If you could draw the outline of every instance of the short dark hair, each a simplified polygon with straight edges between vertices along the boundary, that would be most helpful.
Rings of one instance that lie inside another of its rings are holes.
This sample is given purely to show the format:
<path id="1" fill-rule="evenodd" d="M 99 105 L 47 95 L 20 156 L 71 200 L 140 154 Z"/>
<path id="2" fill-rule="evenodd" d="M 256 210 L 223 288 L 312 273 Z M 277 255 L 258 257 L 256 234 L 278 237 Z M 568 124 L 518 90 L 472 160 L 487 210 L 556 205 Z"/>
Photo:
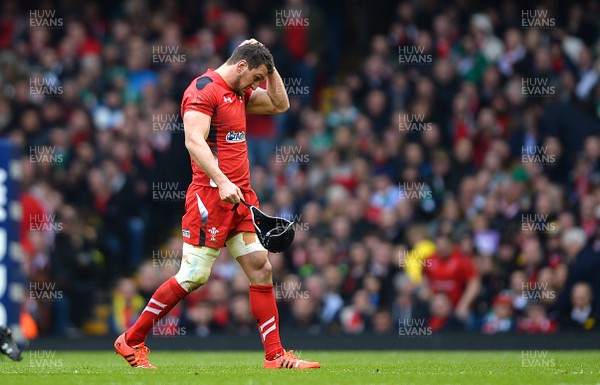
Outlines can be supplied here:
<path id="1" fill-rule="evenodd" d="M 269 50 L 264 45 L 256 44 L 244 44 L 246 45 L 239 46 L 235 49 L 227 61 L 226 64 L 234 64 L 242 60 L 246 60 L 249 69 L 253 69 L 258 67 L 262 64 L 265 65 L 269 74 L 274 71 L 274 62 L 273 57 Z"/>

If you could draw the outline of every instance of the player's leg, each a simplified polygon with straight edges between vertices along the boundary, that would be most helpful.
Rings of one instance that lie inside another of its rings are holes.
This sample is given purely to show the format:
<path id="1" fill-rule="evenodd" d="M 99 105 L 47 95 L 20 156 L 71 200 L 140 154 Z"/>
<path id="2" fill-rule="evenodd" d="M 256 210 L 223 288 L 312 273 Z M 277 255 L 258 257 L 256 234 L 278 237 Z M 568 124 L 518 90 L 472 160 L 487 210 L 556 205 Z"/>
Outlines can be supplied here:
<path id="1" fill-rule="evenodd" d="M 257 323 L 265 351 L 265 359 L 272 359 L 278 355 L 282 355 L 284 351 L 279 337 L 278 312 L 273 291 L 271 265 L 267 257 L 267 252 L 259 242 L 255 233 L 249 232 L 240 232 L 229 239 L 226 244 L 231 254 L 235 257 L 250 281 L 250 306 L 253 316 Z"/>
<path id="2" fill-rule="evenodd" d="M 154 367 L 147 361 L 147 355 L 149 351 L 144 342 L 148 333 L 157 322 L 170 312 L 173 307 L 189 293 L 205 284 L 209 278 L 212 266 L 219 253 L 220 249 L 203 246 L 195 246 L 184 243 L 180 269 L 177 274 L 169 279 L 158 288 L 134 324 L 115 341 L 115 350 L 120 354 L 134 367 L 143 367 L 150 368 Z"/>
<path id="3" fill-rule="evenodd" d="M 184 242 L 180 269 L 177 274 L 169 279 L 158 288 L 152 297 L 140 316 L 135 323 L 127 332 L 126 342 L 131 346 L 144 342 L 147 334 L 156 322 L 168 314 L 173 307 L 189 293 L 205 284 L 209 278 L 212 266 L 219 253 L 219 249 L 202 246 L 193 246 Z"/>
<path id="4" fill-rule="evenodd" d="M 125 358 L 133 367 L 152 367 L 147 360 L 148 349 L 144 343 L 146 336 L 156 322 L 169 313 L 172 308 L 190 292 L 203 285 L 209 278 L 213 262 L 218 255 L 220 248 L 224 247 L 229 225 L 234 215 L 230 206 L 223 203 L 220 199 L 218 189 L 191 184 L 186 194 L 185 213 L 182 219 L 182 234 L 184 241 L 181 266 L 179 272 L 158 288 L 146 307 L 133 326 L 119 337 L 115 342 L 115 350 Z"/>
<path id="5" fill-rule="evenodd" d="M 293 351 L 286 352 L 282 346 L 279 334 L 279 316 L 273 289 L 272 268 L 268 258 L 268 252 L 260 243 L 254 232 L 242 231 L 227 240 L 226 244 L 230 252 L 238 262 L 246 274 L 250 282 L 250 306 L 252 314 L 257 323 L 265 353 L 264 368 L 285 368 L 296 369 L 319 368 L 320 363 L 301 360 L 294 356 Z"/>

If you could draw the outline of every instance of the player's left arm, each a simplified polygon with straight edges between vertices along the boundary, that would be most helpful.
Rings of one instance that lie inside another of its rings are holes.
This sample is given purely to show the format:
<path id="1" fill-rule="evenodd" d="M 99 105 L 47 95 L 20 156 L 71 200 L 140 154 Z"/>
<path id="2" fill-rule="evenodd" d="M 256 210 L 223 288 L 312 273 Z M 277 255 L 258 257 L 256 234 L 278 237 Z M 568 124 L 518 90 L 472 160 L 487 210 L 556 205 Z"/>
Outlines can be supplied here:
<path id="1" fill-rule="evenodd" d="M 266 81 L 267 79 L 266 89 L 259 87 L 254 91 L 252 93 L 246 107 L 247 112 L 255 114 L 277 114 L 285 112 L 289 109 L 290 105 L 287 93 L 282 79 L 276 68 L 272 73 L 267 75 Z"/>

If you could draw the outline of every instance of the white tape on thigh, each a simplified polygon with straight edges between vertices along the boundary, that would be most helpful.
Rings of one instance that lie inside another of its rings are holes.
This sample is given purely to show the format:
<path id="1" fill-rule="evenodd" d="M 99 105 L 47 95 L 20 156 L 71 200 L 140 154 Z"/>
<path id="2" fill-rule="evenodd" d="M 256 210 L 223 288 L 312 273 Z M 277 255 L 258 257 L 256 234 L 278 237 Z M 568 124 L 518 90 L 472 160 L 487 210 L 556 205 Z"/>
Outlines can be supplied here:
<path id="1" fill-rule="evenodd" d="M 229 251 L 232 255 L 236 259 L 241 256 L 246 255 L 253 252 L 260 251 L 267 251 L 262 245 L 259 241 L 257 235 L 253 233 L 247 232 L 240 232 L 226 241 L 226 245 Z M 246 243 L 249 241 L 250 239 L 250 243 Z"/>
<path id="2" fill-rule="evenodd" d="M 212 266 L 221 249 L 202 246 L 196 246 L 185 243 L 183 245 L 181 266 L 175 277 L 177 281 L 183 288 L 189 292 L 201 286 L 206 283 L 210 275 Z"/>

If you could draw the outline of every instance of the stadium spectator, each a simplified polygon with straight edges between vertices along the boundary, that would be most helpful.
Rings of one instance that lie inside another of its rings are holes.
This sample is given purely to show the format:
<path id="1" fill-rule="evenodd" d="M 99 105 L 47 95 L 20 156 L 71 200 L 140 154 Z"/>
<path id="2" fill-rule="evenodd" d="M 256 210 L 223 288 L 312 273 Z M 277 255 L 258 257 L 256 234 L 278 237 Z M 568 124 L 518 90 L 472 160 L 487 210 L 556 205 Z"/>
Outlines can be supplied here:
<path id="1" fill-rule="evenodd" d="M 594 308 L 598 302 L 599 288 L 598 277 L 600 273 L 600 260 L 597 254 L 590 246 L 586 245 L 587 239 L 584 231 L 580 228 L 572 228 L 564 232 L 562 238 L 562 243 L 566 256 L 566 263 L 568 270 L 565 284 L 557 302 L 556 317 L 563 317 L 569 310 L 569 298 L 574 287 L 577 282 L 586 282 L 592 285 Z"/>
<path id="2" fill-rule="evenodd" d="M 534 334 L 547 334 L 557 332 L 557 322 L 548 318 L 545 307 L 543 305 L 534 303 L 527 306 L 525 313 L 525 317 L 521 319 L 517 322 L 517 330 L 519 333 Z"/>
<path id="3" fill-rule="evenodd" d="M 132 326 L 144 307 L 145 303 L 143 298 L 138 292 L 135 282 L 129 278 L 122 278 L 119 281 L 112 298 L 112 325 L 114 329 L 114 332 L 121 332 Z"/>
<path id="4" fill-rule="evenodd" d="M 431 328 L 432 332 L 437 332 L 453 330 L 461 330 L 464 326 L 462 322 L 457 318 L 454 315 L 450 299 L 446 294 L 440 293 L 433 296 L 430 303 L 429 313 L 430 313 L 427 324 L 429 328 Z"/>
<path id="5" fill-rule="evenodd" d="M 210 334 L 211 330 L 211 326 L 213 316 L 212 311 L 212 304 L 206 301 L 202 302 L 198 302 L 195 306 L 188 309 L 187 312 L 187 317 L 189 321 L 193 324 L 193 328 L 194 334 L 201 337 L 205 337 Z"/>
<path id="6" fill-rule="evenodd" d="M 436 250 L 434 254 L 430 259 L 431 264 L 424 269 L 425 273 L 428 279 L 428 283 L 431 289 L 434 294 L 446 294 L 450 302 L 452 310 L 458 319 L 466 321 L 471 310 L 470 308 L 480 289 L 480 278 L 471 259 L 471 255 L 463 255 L 458 247 L 454 246 L 451 240 L 448 236 L 439 236 L 436 241 Z"/>
<path id="7" fill-rule="evenodd" d="M 514 330 L 515 326 L 515 321 L 513 317 L 512 298 L 510 295 L 504 294 L 500 294 L 494 298 L 491 312 L 485 316 L 483 320 L 482 331 L 485 334 L 505 333 Z"/>
<path id="8" fill-rule="evenodd" d="M 571 310 L 569 315 L 560 320 L 559 319 L 561 328 L 565 329 L 590 331 L 597 327 L 596 322 L 597 317 L 596 310 L 592 305 L 593 296 L 591 286 L 587 283 L 581 282 L 574 285 L 571 292 Z"/>

